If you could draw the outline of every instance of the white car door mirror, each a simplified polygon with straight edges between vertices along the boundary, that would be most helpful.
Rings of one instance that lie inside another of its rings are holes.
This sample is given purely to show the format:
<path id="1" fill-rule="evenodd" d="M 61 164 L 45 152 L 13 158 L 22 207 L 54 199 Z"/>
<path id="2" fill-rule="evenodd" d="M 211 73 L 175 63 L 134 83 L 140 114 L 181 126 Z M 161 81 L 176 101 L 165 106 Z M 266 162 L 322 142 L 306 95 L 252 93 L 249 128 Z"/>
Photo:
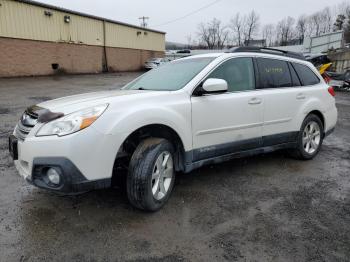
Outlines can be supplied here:
<path id="1" fill-rule="evenodd" d="M 214 78 L 209 78 L 203 83 L 202 88 L 206 93 L 207 93 L 226 92 L 228 89 L 228 85 L 226 81 L 222 79 Z"/>

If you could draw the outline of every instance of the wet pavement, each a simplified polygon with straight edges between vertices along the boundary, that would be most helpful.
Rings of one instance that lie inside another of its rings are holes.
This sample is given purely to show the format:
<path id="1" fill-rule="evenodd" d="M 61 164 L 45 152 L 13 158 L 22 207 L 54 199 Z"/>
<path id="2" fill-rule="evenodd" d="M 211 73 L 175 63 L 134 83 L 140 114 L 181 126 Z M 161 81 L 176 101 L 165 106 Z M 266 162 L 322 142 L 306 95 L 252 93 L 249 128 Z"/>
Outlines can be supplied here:
<path id="1" fill-rule="evenodd" d="M 235 160 L 218 165 L 204 167 L 186 175 L 178 174 L 174 191 L 168 204 L 158 213 L 145 213 L 134 209 L 128 204 L 124 193 L 114 189 L 91 192 L 79 196 L 63 197 L 30 186 L 19 177 L 7 152 L 7 139 L 24 109 L 33 104 L 63 96 L 91 91 L 114 89 L 137 77 L 139 73 L 0 79 L 0 261 L 226 261 L 350 261 L 350 93 L 337 93 L 337 105 L 339 112 L 338 124 L 334 133 L 326 139 L 319 155 L 313 161 L 298 161 L 289 158 L 282 152 Z"/>

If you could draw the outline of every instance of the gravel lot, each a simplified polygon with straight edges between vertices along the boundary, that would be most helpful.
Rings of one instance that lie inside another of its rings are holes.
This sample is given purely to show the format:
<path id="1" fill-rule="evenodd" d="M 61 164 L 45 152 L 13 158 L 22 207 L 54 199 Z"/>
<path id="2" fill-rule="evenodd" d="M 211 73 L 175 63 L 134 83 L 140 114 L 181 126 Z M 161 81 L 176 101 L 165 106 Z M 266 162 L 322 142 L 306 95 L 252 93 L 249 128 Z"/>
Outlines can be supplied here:
<path id="1" fill-rule="evenodd" d="M 337 105 L 339 112 L 339 120 L 335 132 L 327 138 L 319 155 L 312 161 L 296 161 L 287 157 L 281 152 L 231 161 L 220 165 L 204 167 L 187 175 L 179 174 L 173 194 L 168 204 L 160 212 L 151 214 L 138 211 L 129 206 L 124 195 L 117 190 L 96 191 L 73 197 L 61 197 L 29 186 L 19 177 L 7 152 L 7 138 L 26 107 L 46 100 L 78 93 L 118 88 L 138 75 L 139 73 L 4 79 L 0 79 L 0 261 L 204 261 L 350 261 L 350 93 L 337 93 Z"/>

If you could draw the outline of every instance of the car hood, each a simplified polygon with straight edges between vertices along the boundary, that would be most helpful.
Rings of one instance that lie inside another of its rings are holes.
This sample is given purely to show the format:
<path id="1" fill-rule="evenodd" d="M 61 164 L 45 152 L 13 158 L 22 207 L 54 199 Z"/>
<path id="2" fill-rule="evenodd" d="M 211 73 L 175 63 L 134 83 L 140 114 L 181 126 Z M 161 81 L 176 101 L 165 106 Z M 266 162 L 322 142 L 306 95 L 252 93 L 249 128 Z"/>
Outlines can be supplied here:
<path id="1" fill-rule="evenodd" d="M 37 106 L 48 109 L 53 112 L 61 112 L 65 114 L 89 107 L 106 103 L 110 103 L 118 99 L 127 99 L 131 96 L 142 96 L 147 94 L 157 92 L 157 93 L 161 91 L 154 91 L 132 90 L 114 90 L 112 91 L 106 91 L 94 92 L 76 95 L 60 98 L 43 102 L 37 105 Z"/>

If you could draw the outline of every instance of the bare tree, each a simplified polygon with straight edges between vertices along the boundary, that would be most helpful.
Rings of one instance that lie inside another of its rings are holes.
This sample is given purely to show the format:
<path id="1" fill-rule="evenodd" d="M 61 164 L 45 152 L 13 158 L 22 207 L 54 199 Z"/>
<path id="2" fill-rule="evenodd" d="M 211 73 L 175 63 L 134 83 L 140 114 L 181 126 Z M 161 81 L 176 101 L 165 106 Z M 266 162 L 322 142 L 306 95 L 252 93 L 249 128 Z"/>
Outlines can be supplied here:
<path id="1" fill-rule="evenodd" d="M 249 45 L 249 42 L 258 31 L 260 23 L 260 18 L 258 14 L 253 10 L 245 17 L 244 22 L 244 37 L 247 44 Z"/>
<path id="2" fill-rule="evenodd" d="M 299 17 L 297 21 L 296 28 L 296 29 L 298 37 L 302 43 L 306 35 L 308 24 L 308 20 L 306 15 L 302 15 L 300 16 Z"/>
<path id="3" fill-rule="evenodd" d="M 323 16 L 322 18 L 322 12 L 317 12 L 310 16 L 310 19 L 313 26 L 314 31 L 313 32 L 314 35 L 319 36 L 321 33 L 321 28 Z"/>
<path id="4" fill-rule="evenodd" d="M 346 18 L 346 22 L 344 26 L 344 34 L 345 42 L 350 42 L 350 5 L 348 2 L 345 8 L 345 15 L 347 19 Z"/>
<path id="5" fill-rule="evenodd" d="M 350 42 L 350 3 L 348 2 L 343 2 L 337 6 L 336 13 L 336 18 L 334 24 L 334 30 L 343 30 L 344 32 L 344 36 L 345 42 Z"/>
<path id="6" fill-rule="evenodd" d="M 237 41 L 236 42 L 238 46 L 242 46 L 243 44 L 243 31 L 244 27 L 243 20 L 243 16 L 242 18 L 238 12 L 233 18 L 231 18 L 229 25 L 230 28 L 233 32 L 233 39 Z"/>
<path id="7" fill-rule="evenodd" d="M 215 31 L 217 35 L 217 43 L 216 45 L 218 49 L 223 49 L 225 45 L 228 38 L 229 32 L 226 26 L 222 26 L 221 23 L 221 21 L 217 20 L 216 19 L 216 23 L 214 25 L 216 30 Z"/>
<path id="8" fill-rule="evenodd" d="M 333 18 L 330 7 L 327 7 L 323 9 L 320 14 L 321 18 L 321 33 L 326 33 L 331 32 L 333 22 Z"/>
<path id="9" fill-rule="evenodd" d="M 331 32 L 332 30 L 332 26 L 334 23 L 334 21 L 336 16 L 333 9 L 333 13 L 329 7 L 327 7 L 323 10 L 327 10 L 329 11 L 325 11 L 327 15 L 326 16 L 326 26 L 327 32 Z"/>
<path id="10" fill-rule="evenodd" d="M 350 3 L 345 1 L 337 5 L 335 9 L 336 9 L 335 12 L 335 17 L 337 17 L 339 15 L 343 15 L 345 16 L 345 20 L 347 20 L 349 12 L 350 12 Z M 346 21 L 345 22 L 346 24 Z"/>
<path id="11" fill-rule="evenodd" d="M 345 21 L 346 21 L 346 16 L 343 14 L 339 14 L 336 19 L 335 23 L 334 24 L 334 29 L 335 31 L 342 30 L 343 30 Z"/>
<path id="12" fill-rule="evenodd" d="M 266 45 L 268 46 L 272 46 L 273 44 L 274 36 L 275 32 L 275 28 L 273 24 L 268 24 L 264 26 L 262 30 L 262 36 L 266 41 Z"/>
<path id="13" fill-rule="evenodd" d="M 214 45 L 211 33 L 209 29 L 206 24 L 202 22 L 198 26 L 198 30 L 197 34 L 200 39 L 200 42 L 204 43 L 208 48 L 209 49 L 213 49 L 214 47 Z"/>
<path id="14" fill-rule="evenodd" d="M 294 36 L 293 26 L 295 22 L 295 19 L 289 16 L 288 17 L 281 20 L 277 25 L 277 32 L 280 45 L 285 46 L 283 45 L 287 45 L 287 42 L 291 40 Z"/>
<path id="15" fill-rule="evenodd" d="M 307 16 L 306 25 L 305 37 L 306 36 L 311 37 L 314 33 L 315 29 L 313 28 L 315 27 L 313 22 L 311 18 L 311 16 Z"/>
<path id="16" fill-rule="evenodd" d="M 228 37 L 228 33 L 229 33 L 226 27 L 222 26 L 222 25 L 221 21 L 215 18 L 214 19 L 207 23 L 200 23 L 198 26 L 198 31 L 197 33 L 201 41 L 205 43 L 208 48 L 208 49 L 212 49 L 216 48 L 221 49 L 223 48 L 226 42 Z"/>
<path id="17" fill-rule="evenodd" d="M 265 25 L 259 33 L 259 28 L 260 21 L 259 16 L 254 10 L 245 16 L 237 12 L 231 19 L 228 26 L 231 33 L 229 38 L 227 29 L 219 20 L 215 19 L 208 23 L 201 23 L 198 27 L 198 35 L 201 43 L 212 49 L 216 47 L 221 48 L 229 42 L 240 46 L 245 44 L 249 45 L 249 41 L 253 39 L 258 33 L 265 39 L 268 46 L 275 44 L 285 45 L 295 38 L 299 38 L 302 43 L 305 37 L 318 36 L 323 33 L 327 33 L 333 30 L 344 30 L 345 39 L 350 42 L 350 3 L 345 1 L 342 4 L 329 7 L 323 9 L 310 15 L 302 15 L 296 20 L 291 17 L 286 17 L 273 26 L 273 24 Z"/>

